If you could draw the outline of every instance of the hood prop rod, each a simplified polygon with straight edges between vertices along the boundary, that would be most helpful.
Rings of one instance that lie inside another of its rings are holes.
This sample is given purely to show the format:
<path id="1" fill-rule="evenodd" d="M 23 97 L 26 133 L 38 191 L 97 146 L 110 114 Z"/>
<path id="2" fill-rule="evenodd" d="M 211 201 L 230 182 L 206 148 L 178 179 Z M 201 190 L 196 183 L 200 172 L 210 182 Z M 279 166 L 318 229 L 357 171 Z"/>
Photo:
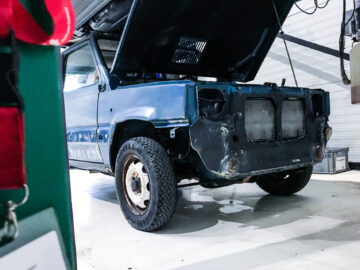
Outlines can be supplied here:
<path id="1" fill-rule="evenodd" d="M 280 33 L 282 37 L 285 47 L 287 55 L 292 72 L 294 79 L 296 87 L 298 87 L 298 84 L 295 72 L 291 58 L 287 44 L 286 40 L 285 39 L 284 34 L 285 34 L 282 28 L 281 22 L 279 17 L 278 13 L 274 0 L 272 0 L 273 5 L 274 9 L 278 24 L 279 24 L 280 29 Z"/>

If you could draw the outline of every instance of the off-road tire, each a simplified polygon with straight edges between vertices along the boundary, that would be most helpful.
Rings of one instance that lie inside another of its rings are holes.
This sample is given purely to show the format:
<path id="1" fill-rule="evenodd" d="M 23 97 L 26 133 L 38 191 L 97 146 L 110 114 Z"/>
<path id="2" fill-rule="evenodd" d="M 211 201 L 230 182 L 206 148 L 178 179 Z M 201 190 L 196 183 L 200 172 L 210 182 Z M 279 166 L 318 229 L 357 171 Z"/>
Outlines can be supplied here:
<path id="1" fill-rule="evenodd" d="M 117 193 L 122 211 L 126 219 L 132 227 L 139 230 L 148 232 L 157 230 L 161 228 L 169 222 L 175 212 L 176 204 L 177 185 L 175 179 L 173 169 L 170 160 L 163 147 L 157 142 L 152 139 L 144 137 L 138 137 L 127 140 L 121 147 L 117 156 L 115 170 L 115 177 Z M 136 156 L 143 164 L 149 177 L 150 187 L 150 202 L 145 212 L 140 215 L 134 213 L 126 198 L 125 191 L 122 180 L 124 173 L 124 163 L 129 155 Z"/>
<path id="2" fill-rule="evenodd" d="M 286 196 L 291 195 L 298 192 L 304 188 L 310 180 L 312 173 L 313 168 L 311 165 L 310 167 L 306 167 L 294 170 L 278 173 L 259 176 L 256 182 L 260 188 L 267 192 L 271 194 L 278 195 Z"/>

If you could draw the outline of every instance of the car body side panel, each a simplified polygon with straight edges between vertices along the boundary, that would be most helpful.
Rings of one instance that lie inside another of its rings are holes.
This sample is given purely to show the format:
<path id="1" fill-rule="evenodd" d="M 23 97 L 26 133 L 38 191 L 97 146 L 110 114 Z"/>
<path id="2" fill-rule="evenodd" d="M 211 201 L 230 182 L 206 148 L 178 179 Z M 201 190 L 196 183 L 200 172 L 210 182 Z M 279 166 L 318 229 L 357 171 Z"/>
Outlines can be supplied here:
<path id="1" fill-rule="evenodd" d="M 106 91 L 101 94 L 99 100 L 99 113 L 98 111 L 99 132 L 103 139 L 98 142 L 105 165 L 110 165 L 109 154 L 109 150 L 116 125 L 128 120 L 141 120 L 151 122 L 157 128 L 165 128 L 190 125 L 189 119 L 193 118 L 188 115 L 189 110 L 186 108 L 187 102 L 187 91 L 194 91 L 194 87 L 190 87 L 194 82 L 186 81 L 180 81 L 176 82 L 167 82 L 151 83 L 119 87 L 111 91 Z"/>
<path id="2" fill-rule="evenodd" d="M 69 159 L 74 160 L 98 163 L 102 163 L 103 161 L 98 147 L 97 138 L 97 106 L 99 93 L 98 89 L 98 85 L 107 82 L 101 69 L 94 50 L 93 41 L 90 39 L 85 39 L 83 42 L 71 48 L 64 53 L 64 64 L 66 65 L 68 55 L 88 45 L 91 47 L 92 59 L 96 68 L 99 78 L 98 82 L 91 85 L 76 89 L 69 92 L 64 92 L 64 96 L 66 123 L 66 131 L 69 154 Z"/>
<path id="3" fill-rule="evenodd" d="M 69 93 L 65 93 L 65 105 L 67 129 L 67 138 L 69 153 L 69 159 L 96 162 L 102 162 L 102 159 L 97 147 L 97 135 L 96 137 L 97 123 L 96 119 L 97 113 L 97 104 L 98 94 L 97 85 L 93 85 L 87 87 L 81 88 Z"/>

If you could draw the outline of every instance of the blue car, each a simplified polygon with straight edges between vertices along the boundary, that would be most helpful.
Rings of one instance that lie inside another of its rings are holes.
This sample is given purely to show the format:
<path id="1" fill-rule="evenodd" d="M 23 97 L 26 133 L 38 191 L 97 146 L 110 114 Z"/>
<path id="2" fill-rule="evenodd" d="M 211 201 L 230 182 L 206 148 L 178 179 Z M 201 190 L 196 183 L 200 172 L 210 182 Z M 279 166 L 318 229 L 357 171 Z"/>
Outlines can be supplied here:
<path id="1" fill-rule="evenodd" d="M 328 119 L 330 113 L 329 94 L 323 90 L 288 87 L 269 83 L 262 85 L 244 84 L 253 80 L 293 4 L 292 0 L 245 0 L 241 1 L 233 0 L 178 0 L 175 7 L 170 0 L 134 0 L 128 15 L 112 24 L 111 31 L 90 29 L 91 23 L 80 25 L 82 37 L 63 53 L 64 89 L 68 149 L 70 165 L 75 168 L 99 172 L 115 176 L 117 192 L 121 208 L 126 219 L 134 228 L 144 231 L 153 231 L 161 228 L 168 223 L 175 211 L 178 183 L 183 179 L 196 179 L 200 185 L 206 188 L 215 188 L 240 183 L 250 182 L 258 184 L 263 190 L 275 195 L 290 195 L 303 189 L 311 177 L 313 165 L 322 161 L 325 146 L 331 135 Z M 112 13 L 99 11 L 96 16 Z"/>

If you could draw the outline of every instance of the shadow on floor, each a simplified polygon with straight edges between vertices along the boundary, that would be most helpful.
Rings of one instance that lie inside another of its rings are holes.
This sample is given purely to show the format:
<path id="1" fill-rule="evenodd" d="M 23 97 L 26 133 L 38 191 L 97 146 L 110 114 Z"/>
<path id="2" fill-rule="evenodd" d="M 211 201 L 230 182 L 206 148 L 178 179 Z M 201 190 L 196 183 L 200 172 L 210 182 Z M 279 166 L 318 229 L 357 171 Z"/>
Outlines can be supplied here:
<path id="1" fill-rule="evenodd" d="M 109 182 L 107 178 L 104 182 L 98 183 L 95 184 L 90 187 L 89 192 L 90 196 L 97 199 L 109 202 L 116 204 L 119 204 L 117 195 L 115 185 L 113 181 Z"/>
<path id="2" fill-rule="evenodd" d="M 237 222 L 241 226 L 256 226 L 262 228 L 270 227 L 285 223 L 289 223 L 308 216 L 301 211 L 292 211 L 295 209 L 301 208 L 303 205 L 310 204 L 313 199 L 305 196 L 296 195 L 288 197 L 282 197 L 270 195 L 256 196 L 242 196 L 240 194 L 229 199 L 224 196 L 222 200 L 210 202 L 189 201 L 184 198 L 179 199 L 177 210 L 172 220 L 168 226 L 157 233 L 162 234 L 180 234 L 193 232 L 203 230 L 211 227 L 220 222 Z"/>
<path id="3" fill-rule="evenodd" d="M 250 184 L 244 185 L 238 185 L 212 190 L 196 187 L 186 188 L 178 191 L 178 203 L 176 212 L 170 223 L 157 234 L 181 234 L 199 231 L 212 227 L 221 222 L 232 222 L 239 223 L 240 227 L 253 226 L 260 228 L 266 228 L 293 222 L 300 219 L 309 218 L 314 215 L 320 215 L 334 218 L 338 218 L 339 213 L 351 215 L 358 218 L 354 205 L 360 205 L 360 184 L 348 182 L 318 181 L 313 180 L 309 184 L 300 194 L 287 197 L 268 195 L 260 191 L 255 186 Z M 92 185 L 89 191 L 91 197 L 113 203 L 118 204 L 118 200 L 114 183 L 107 180 Z M 355 225 L 359 222 L 354 220 Z"/>

